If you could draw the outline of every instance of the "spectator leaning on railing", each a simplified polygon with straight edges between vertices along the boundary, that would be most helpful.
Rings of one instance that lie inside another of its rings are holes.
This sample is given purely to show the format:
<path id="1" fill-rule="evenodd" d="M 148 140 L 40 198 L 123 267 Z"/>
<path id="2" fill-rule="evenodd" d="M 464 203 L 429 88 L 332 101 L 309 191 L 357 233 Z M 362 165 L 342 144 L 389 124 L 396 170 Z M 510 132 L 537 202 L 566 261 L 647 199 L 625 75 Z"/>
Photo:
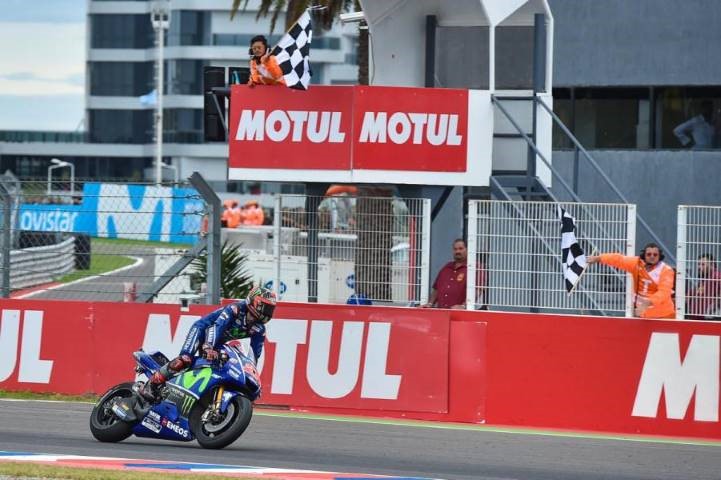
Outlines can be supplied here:
<path id="1" fill-rule="evenodd" d="M 721 274 L 716 267 L 714 256 L 709 253 L 705 253 L 698 257 L 698 272 L 699 280 L 688 292 L 686 296 L 686 318 L 700 320 L 704 319 L 715 320 L 721 320 Z"/>
<path id="2" fill-rule="evenodd" d="M 638 256 L 626 256 L 616 253 L 609 253 L 587 257 L 588 264 L 600 263 L 626 271 L 632 274 L 635 295 L 634 304 L 634 316 L 644 318 L 671 319 L 675 318 L 675 308 L 673 298 L 673 293 L 675 274 L 674 269 L 663 262 L 664 256 L 659 246 L 653 243 L 648 243 Z"/>
<path id="3" fill-rule="evenodd" d="M 425 308 L 438 308 L 465 309 L 467 276 L 467 249 L 465 240 L 459 238 L 453 241 L 453 260 L 444 265 L 439 272 L 433 284 L 430 298 L 428 303 L 420 307 Z M 485 289 L 485 271 L 483 265 L 478 265 L 476 276 L 476 284 L 481 294 L 477 296 L 477 303 L 483 303 L 483 293 Z M 482 305 L 480 309 L 485 309 L 486 305 Z"/>

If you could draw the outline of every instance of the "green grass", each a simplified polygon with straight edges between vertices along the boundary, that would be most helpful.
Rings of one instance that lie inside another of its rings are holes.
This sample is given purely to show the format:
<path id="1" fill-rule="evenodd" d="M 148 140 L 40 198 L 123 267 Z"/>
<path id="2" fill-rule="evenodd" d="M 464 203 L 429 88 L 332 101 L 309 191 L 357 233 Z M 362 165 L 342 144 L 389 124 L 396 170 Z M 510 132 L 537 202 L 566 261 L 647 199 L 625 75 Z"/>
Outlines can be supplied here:
<path id="1" fill-rule="evenodd" d="M 90 269 L 86 270 L 78 270 L 61 277 L 57 281 L 61 283 L 67 283 L 87 277 L 97 275 L 118 269 L 132 264 L 135 260 L 127 256 L 122 255 L 127 247 L 136 246 L 158 248 L 170 248 L 174 249 L 187 248 L 191 248 L 192 244 L 184 244 L 153 241 L 122 239 L 91 238 L 91 262 Z"/>
<path id="2" fill-rule="evenodd" d="M 92 238 L 92 245 L 107 247 L 128 246 L 142 246 L 162 248 L 172 248 L 176 249 L 185 248 L 191 248 L 194 244 L 186 243 L 173 243 L 157 241 L 152 241 L 125 239 Z"/>
<path id="3" fill-rule="evenodd" d="M 91 261 L 90 268 L 86 270 L 77 270 L 64 276 L 57 280 L 59 283 L 66 283 L 87 277 L 104 273 L 115 270 L 134 263 L 134 259 L 129 257 L 112 254 L 91 254 Z"/>
<path id="4" fill-rule="evenodd" d="M 155 472 L 119 471 L 92 467 L 82 468 L 36 464 L 21 462 L 0 462 L 0 475 L 21 478 L 26 477 L 56 479 L 81 480 L 196 480 L 215 480 L 232 478 L 236 480 L 249 478 L 217 474 L 175 474 L 163 472 Z M 266 477 L 270 479 L 278 477 Z"/>
<path id="5" fill-rule="evenodd" d="M 35 400 L 50 400 L 63 401 L 96 402 L 99 396 L 94 394 L 75 395 L 71 395 L 52 393 L 42 393 L 26 391 L 8 391 L 0 390 L 0 398 L 22 399 Z"/>

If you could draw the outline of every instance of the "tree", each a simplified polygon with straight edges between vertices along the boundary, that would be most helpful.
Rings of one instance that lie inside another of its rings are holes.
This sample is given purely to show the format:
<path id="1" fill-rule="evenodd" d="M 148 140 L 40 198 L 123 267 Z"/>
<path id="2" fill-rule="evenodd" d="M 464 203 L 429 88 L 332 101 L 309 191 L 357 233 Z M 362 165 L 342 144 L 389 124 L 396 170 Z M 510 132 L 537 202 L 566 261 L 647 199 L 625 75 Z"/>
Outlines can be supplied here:
<path id="1" fill-rule="evenodd" d="M 228 244 L 226 240 L 221 247 L 221 273 L 220 277 L 221 291 L 221 297 L 235 299 L 245 298 L 253 285 L 252 277 L 246 272 L 246 264 L 248 257 L 246 253 L 242 252 L 241 245 L 233 244 Z M 196 268 L 196 281 L 200 283 L 207 282 L 208 275 L 207 268 L 207 250 L 192 262 L 192 266 Z"/>

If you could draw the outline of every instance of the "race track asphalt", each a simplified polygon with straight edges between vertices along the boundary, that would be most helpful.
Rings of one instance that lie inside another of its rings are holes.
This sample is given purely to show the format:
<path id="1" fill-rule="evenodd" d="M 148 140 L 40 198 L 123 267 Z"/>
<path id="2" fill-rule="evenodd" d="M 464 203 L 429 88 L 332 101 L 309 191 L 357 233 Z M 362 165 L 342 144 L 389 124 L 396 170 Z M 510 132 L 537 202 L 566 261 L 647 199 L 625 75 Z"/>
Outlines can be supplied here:
<path id="1" fill-rule="evenodd" d="M 61 402 L 15 401 L 0 399 L 0 450 L 60 454 L 68 454 L 287 468 L 466 480 L 594 480 L 601 479 L 624 480 L 662 480 L 721 479 L 721 443 L 668 443 L 640 439 L 630 440 L 521 432 L 501 432 L 482 427 L 458 428 L 433 428 L 442 424 L 418 425 L 358 422 L 347 418 L 306 418 L 300 415 L 258 411 L 246 433 L 235 443 L 221 451 L 204 450 L 195 443 L 177 443 L 132 437 L 118 444 L 102 444 L 93 439 L 87 426 L 92 404 Z"/>

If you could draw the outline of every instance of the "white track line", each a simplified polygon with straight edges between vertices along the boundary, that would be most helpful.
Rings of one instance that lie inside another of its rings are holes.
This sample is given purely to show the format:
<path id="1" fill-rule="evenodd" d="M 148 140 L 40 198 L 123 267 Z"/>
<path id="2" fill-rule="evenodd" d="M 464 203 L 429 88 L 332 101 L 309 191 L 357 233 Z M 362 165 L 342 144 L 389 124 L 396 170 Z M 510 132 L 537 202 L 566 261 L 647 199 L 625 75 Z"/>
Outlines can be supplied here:
<path id="1" fill-rule="evenodd" d="M 122 267 L 115 270 L 92 276 L 83 278 L 66 283 L 64 283 L 18 296 L 12 298 L 18 299 L 22 299 L 31 297 L 35 295 L 60 288 L 103 277 L 118 273 L 127 270 L 140 266 L 144 262 L 143 258 L 131 256 L 127 256 L 135 260 L 133 264 Z"/>

